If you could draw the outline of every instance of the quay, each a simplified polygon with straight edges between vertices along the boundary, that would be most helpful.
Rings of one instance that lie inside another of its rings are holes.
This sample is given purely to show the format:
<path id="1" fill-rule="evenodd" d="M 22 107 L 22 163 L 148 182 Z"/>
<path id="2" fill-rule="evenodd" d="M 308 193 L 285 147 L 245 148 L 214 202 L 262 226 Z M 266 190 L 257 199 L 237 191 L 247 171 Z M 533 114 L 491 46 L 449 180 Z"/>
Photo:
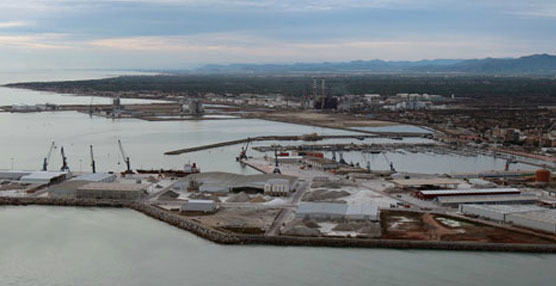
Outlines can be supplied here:
<path id="1" fill-rule="evenodd" d="M 556 244 L 489 243 L 430 241 L 383 239 L 350 238 L 318 237 L 271 236 L 236 234 L 204 225 L 188 218 L 139 201 L 97 200 L 71 199 L 45 198 L 30 198 L 0 197 L 0 206 L 10 205 L 15 206 L 40 205 L 51 206 L 96 207 L 128 208 L 142 213 L 150 217 L 190 232 L 200 237 L 219 244 L 238 245 L 265 245 L 288 246 L 336 247 L 379 248 L 410 249 L 437 250 L 470 251 L 509 252 L 548 253 L 556 253 Z"/>

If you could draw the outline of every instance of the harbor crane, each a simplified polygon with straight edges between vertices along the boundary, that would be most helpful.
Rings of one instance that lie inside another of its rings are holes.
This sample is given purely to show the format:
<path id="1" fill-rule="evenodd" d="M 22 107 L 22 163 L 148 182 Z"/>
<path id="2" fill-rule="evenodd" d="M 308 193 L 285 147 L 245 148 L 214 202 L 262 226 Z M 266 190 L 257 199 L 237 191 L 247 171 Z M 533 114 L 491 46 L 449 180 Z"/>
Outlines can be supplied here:
<path id="1" fill-rule="evenodd" d="M 513 156 L 512 156 L 506 160 L 505 166 L 504 170 L 507 171 L 509 171 L 511 163 L 512 164 L 516 164 L 518 163 L 517 159 Z"/>
<path id="2" fill-rule="evenodd" d="M 391 173 L 392 172 L 396 172 L 395 168 L 394 167 L 393 162 L 389 160 L 385 153 L 382 153 L 382 154 L 387 162 L 389 163 Z"/>
<path id="3" fill-rule="evenodd" d="M 60 170 L 65 172 L 70 170 L 68 165 L 67 162 L 67 157 L 65 155 L 64 148 L 62 145 L 61 150 L 62 162 L 62 166 Z"/>
<path id="4" fill-rule="evenodd" d="M 93 147 L 93 145 L 90 145 L 90 151 L 91 163 L 92 173 L 96 173 L 96 166 L 94 158 Z"/>
<path id="5" fill-rule="evenodd" d="M 122 145 L 121 140 L 118 139 L 118 143 L 119 147 L 122 157 L 126 164 L 126 169 L 125 173 L 131 174 L 132 173 L 130 163 L 130 159 L 126 154 L 124 150 Z"/>
<path id="6" fill-rule="evenodd" d="M 239 157 L 236 158 L 236 160 L 241 162 L 243 160 L 248 160 L 247 153 L 246 153 L 249 147 L 250 142 L 251 142 L 250 138 L 248 138 L 246 143 L 243 147 L 242 145 L 241 151 Z"/>
<path id="7" fill-rule="evenodd" d="M 343 156 L 343 152 L 341 151 L 338 152 L 340 157 L 339 163 L 344 165 L 348 165 L 346 161 L 344 160 Z"/>
<path id="8" fill-rule="evenodd" d="M 279 168 L 278 155 L 278 151 L 277 153 L 278 147 L 279 146 L 274 145 L 273 148 L 274 146 L 275 163 L 275 167 L 273 171 L 273 174 L 281 174 L 281 172 Z"/>
<path id="9" fill-rule="evenodd" d="M 55 147 L 55 143 L 53 140 L 50 146 L 49 150 L 45 158 L 44 159 L 43 164 L 42 171 L 47 171 L 48 164 L 52 153 L 52 151 Z"/>

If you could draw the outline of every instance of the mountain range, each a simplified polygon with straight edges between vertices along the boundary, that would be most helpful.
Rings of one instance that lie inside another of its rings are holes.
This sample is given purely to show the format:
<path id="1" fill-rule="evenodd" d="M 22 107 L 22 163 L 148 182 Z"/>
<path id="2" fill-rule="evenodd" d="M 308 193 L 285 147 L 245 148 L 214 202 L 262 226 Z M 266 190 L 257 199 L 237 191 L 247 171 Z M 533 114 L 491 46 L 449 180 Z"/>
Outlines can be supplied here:
<path id="1" fill-rule="evenodd" d="M 339 73 L 447 73 L 480 74 L 556 74 L 556 56 L 545 54 L 537 54 L 516 58 L 491 58 L 462 60 L 454 59 L 444 59 L 413 61 L 393 61 L 373 60 L 365 61 L 361 60 L 346 62 L 298 63 L 290 64 L 240 64 L 218 65 L 216 64 L 206 65 L 196 69 L 195 72 L 216 73 L 299 73 L 308 72 Z"/>

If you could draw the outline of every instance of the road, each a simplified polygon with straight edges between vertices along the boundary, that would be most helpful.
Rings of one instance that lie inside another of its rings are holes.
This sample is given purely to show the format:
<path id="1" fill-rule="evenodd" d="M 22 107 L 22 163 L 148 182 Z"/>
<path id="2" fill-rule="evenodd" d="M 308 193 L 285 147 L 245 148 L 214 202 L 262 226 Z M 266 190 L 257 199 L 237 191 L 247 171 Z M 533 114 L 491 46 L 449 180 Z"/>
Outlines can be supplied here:
<path id="1" fill-rule="evenodd" d="M 163 194 L 174 186 L 179 180 L 177 180 L 159 190 L 152 193 L 148 195 L 145 199 L 147 201 L 154 201 L 158 200 L 159 196 Z"/>
<path id="2" fill-rule="evenodd" d="M 279 214 L 276 218 L 273 223 L 265 233 L 266 236 L 274 236 L 279 235 L 280 228 L 286 221 L 290 216 L 294 210 L 294 208 L 284 208 Z M 297 188 L 291 199 L 290 205 L 297 205 L 301 199 L 303 195 L 309 188 L 311 181 L 304 181 L 299 183 Z"/>

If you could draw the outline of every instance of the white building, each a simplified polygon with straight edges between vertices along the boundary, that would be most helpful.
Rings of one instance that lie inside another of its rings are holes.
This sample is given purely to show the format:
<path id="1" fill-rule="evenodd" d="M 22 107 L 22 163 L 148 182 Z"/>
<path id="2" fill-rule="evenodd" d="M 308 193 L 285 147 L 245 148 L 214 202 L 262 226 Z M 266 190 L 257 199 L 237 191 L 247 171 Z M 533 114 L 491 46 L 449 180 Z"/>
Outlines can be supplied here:
<path id="1" fill-rule="evenodd" d="M 189 102 L 189 113 L 192 114 L 200 114 L 204 113 L 204 108 L 201 100 L 199 99 L 191 99 Z"/>
<path id="2" fill-rule="evenodd" d="M 501 221 L 523 227 L 547 232 L 556 234 L 556 210 L 543 208 L 535 205 L 460 205 L 460 212 L 461 212 L 467 215 L 476 215 L 483 218 L 497 221 Z"/>
<path id="3" fill-rule="evenodd" d="M 146 190 L 148 185 L 138 184 L 110 183 L 99 183 L 93 182 L 78 188 L 76 192 L 76 197 L 84 199 L 102 199 L 125 200 L 136 200 L 144 198 L 147 194 Z"/>
<path id="4" fill-rule="evenodd" d="M 68 173 L 64 172 L 41 171 L 34 171 L 21 177 L 19 180 L 21 183 L 40 184 L 45 184 L 58 183 L 64 181 L 67 177 Z"/>
<path id="5" fill-rule="evenodd" d="M 369 203 L 363 204 L 354 204 L 326 203 L 305 202 L 300 204 L 296 212 L 296 218 L 326 219 L 360 220 L 365 220 L 380 221 L 380 213 L 376 204 Z"/>
<path id="6" fill-rule="evenodd" d="M 181 210 L 185 212 L 198 212 L 211 213 L 216 211 L 217 209 L 217 205 L 215 201 L 211 200 L 191 200 L 191 199 L 186 201 L 186 203 L 182 205 Z"/>
<path id="7" fill-rule="evenodd" d="M 115 174 L 103 173 L 93 173 L 89 174 L 85 174 L 77 176 L 71 179 L 73 182 L 73 180 L 84 181 L 94 182 L 111 183 L 115 181 L 116 180 L 116 176 Z"/>
<path id="8" fill-rule="evenodd" d="M 287 163 L 292 164 L 301 162 L 303 159 L 303 157 L 301 156 L 278 156 L 277 159 L 279 163 Z M 275 158 L 273 157 L 269 157 L 269 160 L 275 160 Z"/>
<path id="9" fill-rule="evenodd" d="M 542 211 L 547 209 L 534 205 L 487 205 L 467 204 L 463 204 L 459 206 L 459 211 L 464 214 L 469 215 L 474 215 L 491 220 L 500 221 L 506 221 L 507 215 L 514 214 L 535 211 Z"/>
<path id="10" fill-rule="evenodd" d="M 556 210 L 548 210 L 543 211 L 536 211 L 521 213 L 510 214 L 506 217 L 506 221 L 518 226 L 544 231 L 549 233 L 556 234 Z"/>
<path id="11" fill-rule="evenodd" d="M 270 179 L 265 183 L 264 188 L 264 193 L 265 195 L 278 196 L 287 196 L 289 193 L 290 189 L 289 180 L 287 179 Z"/>

